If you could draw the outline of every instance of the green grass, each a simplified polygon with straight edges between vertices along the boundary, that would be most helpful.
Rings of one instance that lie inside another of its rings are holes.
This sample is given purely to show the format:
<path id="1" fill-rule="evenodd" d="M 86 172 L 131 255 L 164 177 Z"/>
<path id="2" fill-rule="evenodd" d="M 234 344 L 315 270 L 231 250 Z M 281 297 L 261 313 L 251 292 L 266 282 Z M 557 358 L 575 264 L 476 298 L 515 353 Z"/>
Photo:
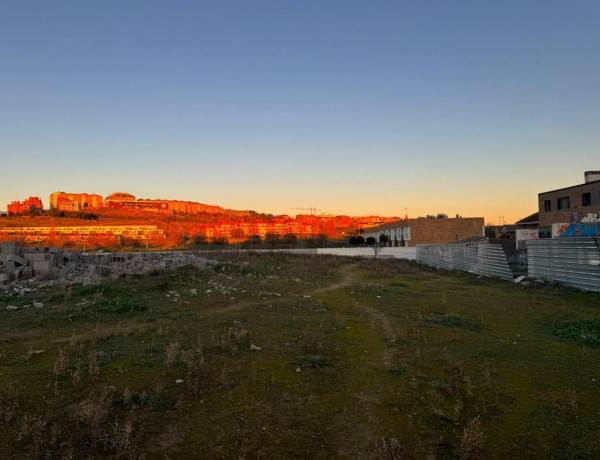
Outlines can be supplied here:
<path id="1" fill-rule="evenodd" d="M 127 458 L 389 458 L 596 458 L 600 455 L 599 336 L 600 295 L 542 286 L 524 286 L 457 273 L 443 274 L 399 260 L 362 261 L 319 256 L 213 254 L 220 264 L 206 272 L 190 269 L 130 277 L 98 286 L 59 287 L 18 297 L 0 293 L 0 458 L 122 457 Z M 6 305 L 29 305 L 33 300 L 44 301 L 46 307 L 6 311 Z"/>

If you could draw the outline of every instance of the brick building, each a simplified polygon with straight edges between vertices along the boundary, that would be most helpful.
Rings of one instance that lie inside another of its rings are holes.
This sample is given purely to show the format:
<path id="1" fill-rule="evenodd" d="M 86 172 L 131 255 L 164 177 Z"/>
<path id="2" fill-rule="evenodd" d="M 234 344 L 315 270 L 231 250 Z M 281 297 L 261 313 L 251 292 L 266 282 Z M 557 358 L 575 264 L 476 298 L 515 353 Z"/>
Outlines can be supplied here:
<path id="1" fill-rule="evenodd" d="M 103 205 L 103 201 L 102 196 L 95 194 L 80 193 L 80 194 L 75 193 L 55 192 L 50 195 L 50 209 L 57 209 L 63 211 L 78 211 L 90 208 L 101 208 Z"/>
<path id="2" fill-rule="evenodd" d="M 41 212 L 43 209 L 43 205 L 41 199 L 38 197 L 29 197 L 28 199 L 22 202 L 16 201 L 11 202 L 7 207 L 7 215 L 16 215 L 32 213 Z"/>
<path id="3" fill-rule="evenodd" d="M 375 237 L 379 242 L 379 237 L 383 234 L 387 235 L 391 246 L 408 246 L 413 247 L 419 244 L 446 244 L 470 238 L 484 236 L 484 217 L 466 218 L 458 217 L 460 218 L 422 218 L 402 220 L 397 222 L 391 223 L 368 229 L 365 233 L 365 237 Z"/>
<path id="4" fill-rule="evenodd" d="M 600 221 L 600 171 L 587 171 L 585 174 L 585 183 L 578 185 L 541 193 L 538 194 L 539 217 L 539 225 L 540 231 L 550 231 L 552 224 L 563 223 L 577 223 L 596 222 Z"/>

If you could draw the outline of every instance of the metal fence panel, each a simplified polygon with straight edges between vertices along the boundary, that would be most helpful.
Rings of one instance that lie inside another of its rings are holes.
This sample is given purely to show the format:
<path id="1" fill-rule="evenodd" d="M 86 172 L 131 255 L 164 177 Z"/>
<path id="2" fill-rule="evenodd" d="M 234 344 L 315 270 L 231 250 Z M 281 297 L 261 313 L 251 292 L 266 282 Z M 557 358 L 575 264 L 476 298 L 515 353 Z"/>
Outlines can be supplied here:
<path id="1" fill-rule="evenodd" d="M 484 276 L 513 281 L 513 276 L 508 264 L 505 253 L 500 245 L 494 244 L 480 244 L 476 245 L 457 243 L 452 244 L 440 245 L 417 245 L 417 262 L 435 268 L 451 270 L 460 270 Z"/>
<path id="2" fill-rule="evenodd" d="M 544 239 L 527 241 L 527 251 L 529 276 L 533 278 L 550 281 L 590 291 L 600 292 L 600 238 L 557 238 L 553 239 Z"/>

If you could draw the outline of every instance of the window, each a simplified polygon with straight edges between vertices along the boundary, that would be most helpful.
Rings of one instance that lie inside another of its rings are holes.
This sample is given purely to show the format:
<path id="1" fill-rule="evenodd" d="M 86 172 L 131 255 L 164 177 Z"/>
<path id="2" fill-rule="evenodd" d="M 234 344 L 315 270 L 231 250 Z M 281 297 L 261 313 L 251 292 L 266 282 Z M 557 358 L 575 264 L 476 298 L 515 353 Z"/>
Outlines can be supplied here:
<path id="1" fill-rule="evenodd" d="M 551 211 L 551 201 L 549 200 L 545 200 L 544 203 L 544 211 Z"/>
<path id="2" fill-rule="evenodd" d="M 557 203 L 557 209 L 561 210 L 570 208 L 570 198 L 568 197 L 561 197 L 563 198 L 558 198 Z"/>
<path id="3" fill-rule="evenodd" d="M 590 206 L 591 204 L 591 192 L 587 192 L 582 194 L 582 206 Z"/>

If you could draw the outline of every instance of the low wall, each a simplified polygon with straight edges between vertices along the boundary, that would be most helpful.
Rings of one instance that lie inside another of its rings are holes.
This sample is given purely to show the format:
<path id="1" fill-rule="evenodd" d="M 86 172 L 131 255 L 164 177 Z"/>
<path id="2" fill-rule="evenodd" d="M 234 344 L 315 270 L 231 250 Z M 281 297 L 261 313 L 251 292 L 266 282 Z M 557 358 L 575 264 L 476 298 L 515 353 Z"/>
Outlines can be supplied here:
<path id="1" fill-rule="evenodd" d="M 353 257 L 375 258 L 375 253 L 372 247 L 360 247 L 358 248 L 323 248 L 301 249 L 268 249 L 240 250 L 239 252 L 274 253 L 306 254 L 321 255 L 329 255 Z M 394 258 L 401 259 L 416 260 L 416 248 L 412 247 L 383 247 L 379 252 L 377 258 Z"/>

